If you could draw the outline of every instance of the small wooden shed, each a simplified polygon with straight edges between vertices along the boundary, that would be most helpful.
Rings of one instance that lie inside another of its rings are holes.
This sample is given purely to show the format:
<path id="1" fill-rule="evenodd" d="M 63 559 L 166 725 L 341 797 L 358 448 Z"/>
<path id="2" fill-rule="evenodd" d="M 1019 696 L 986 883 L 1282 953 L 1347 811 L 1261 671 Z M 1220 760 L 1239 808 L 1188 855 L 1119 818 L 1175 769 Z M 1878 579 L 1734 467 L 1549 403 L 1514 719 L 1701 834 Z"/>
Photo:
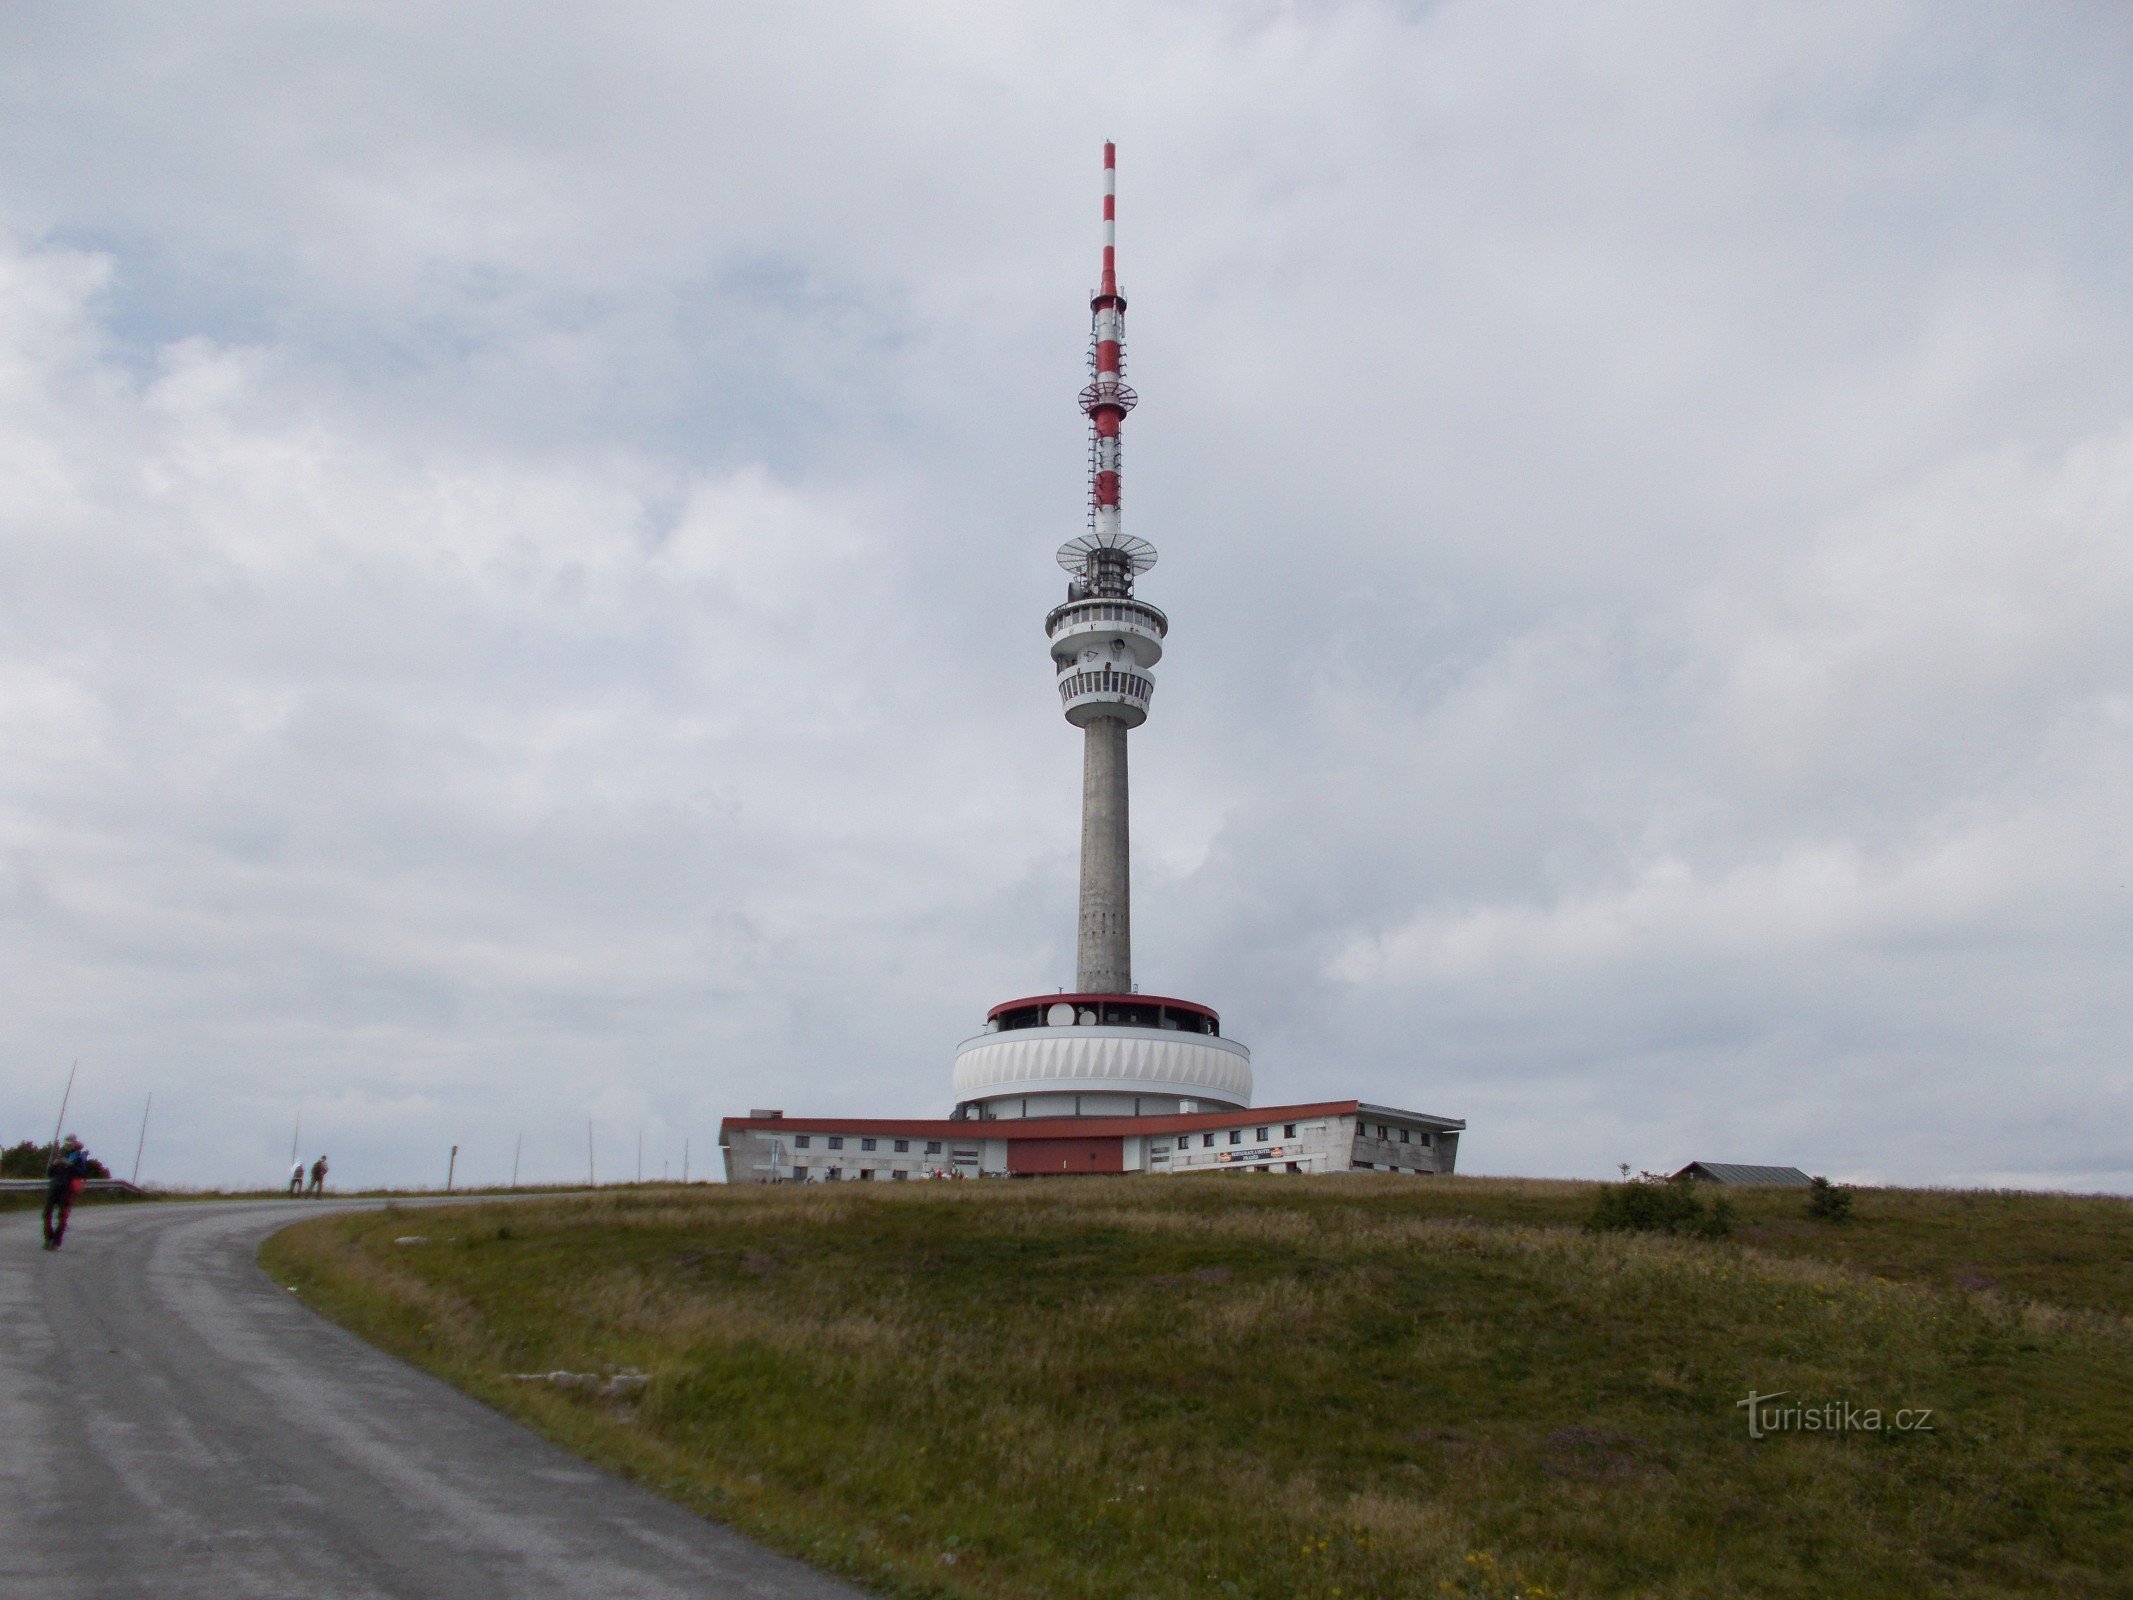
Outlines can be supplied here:
<path id="1" fill-rule="evenodd" d="M 1676 1179 L 1744 1187 L 1810 1187 L 1813 1181 L 1808 1174 L 1795 1167 L 1693 1161 L 1672 1176 Z"/>

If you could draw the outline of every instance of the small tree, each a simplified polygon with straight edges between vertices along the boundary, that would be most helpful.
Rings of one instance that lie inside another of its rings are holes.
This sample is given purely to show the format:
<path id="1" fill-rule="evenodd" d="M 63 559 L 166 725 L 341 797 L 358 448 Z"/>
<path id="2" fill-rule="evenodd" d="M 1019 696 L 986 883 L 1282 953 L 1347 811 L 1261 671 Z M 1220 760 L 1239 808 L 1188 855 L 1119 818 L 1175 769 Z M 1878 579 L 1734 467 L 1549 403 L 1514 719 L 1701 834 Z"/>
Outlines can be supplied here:
<path id="1" fill-rule="evenodd" d="M 1851 1219 L 1854 1195 L 1851 1187 L 1832 1184 L 1825 1176 L 1812 1177 L 1806 1215 L 1815 1220 L 1841 1225 Z"/>
<path id="2" fill-rule="evenodd" d="M 45 1178 L 53 1151 L 53 1146 L 25 1140 L 0 1150 L 0 1178 Z M 106 1179 L 111 1176 L 105 1165 L 93 1156 L 86 1160 L 86 1175 L 91 1178 Z"/>
<path id="3" fill-rule="evenodd" d="M 1634 1180 L 1602 1188 L 1594 1211 L 1585 1224 L 1589 1231 L 1657 1232 L 1675 1235 L 1716 1239 L 1730 1235 L 1734 1215 L 1730 1203 L 1722 1196 L 1707 1207 L 1688 1180 L 1671 1180 L 1649 1172 Z"/>

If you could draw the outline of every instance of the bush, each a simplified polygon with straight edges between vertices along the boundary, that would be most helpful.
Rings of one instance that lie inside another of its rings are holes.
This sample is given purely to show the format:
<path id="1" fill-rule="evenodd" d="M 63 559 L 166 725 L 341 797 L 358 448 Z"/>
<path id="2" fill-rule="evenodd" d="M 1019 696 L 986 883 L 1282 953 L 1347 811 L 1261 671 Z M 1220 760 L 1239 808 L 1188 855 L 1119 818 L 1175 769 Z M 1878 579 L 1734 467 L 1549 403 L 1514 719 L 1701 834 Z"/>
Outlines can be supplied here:
<path id="1" fill-rule="evenodd" d="M 1731 1204 L 1722 1196 L 1706 1206 L 1689 1181 L 1663 1178 L 1649 1172 L 1634 1180 L 1604 1187 L 1586 1227 L 1591 1231 L 1655 1232 L 1705 1238 L 1721 1238 L 1731 1234 L 1733 1217 Z"/>
<path id="2" fill-rule="evenodd" d="M 1811 1188 L 1807 1206 L 1807 1215 L 1816 1220 L 1840 1224 L 1851 1219 L 1853 1203 L 1853 1190 L 1847 1186 L 1833 1185 L 1826 1177 L 1816 1176 L 1811 1179 Z"/>
<path id="3" fill-rule="evenodd" d="M 46 1178 L 51 1150 L 49 1145 L 25 1140 L 0 1150 L 0 1178 Z M 86 1175 L 91 1178 L 108 1179 L 111 1175 L 105 1164 L 91 1156 L 86 1163 Z"/>
<path id="4" fill-rule="evenodd" d="M 47 1148 L 43 1145 L 27 1140 L 0 1150 L 0 1178 L 43 1178 L 46 1174 Z"/>

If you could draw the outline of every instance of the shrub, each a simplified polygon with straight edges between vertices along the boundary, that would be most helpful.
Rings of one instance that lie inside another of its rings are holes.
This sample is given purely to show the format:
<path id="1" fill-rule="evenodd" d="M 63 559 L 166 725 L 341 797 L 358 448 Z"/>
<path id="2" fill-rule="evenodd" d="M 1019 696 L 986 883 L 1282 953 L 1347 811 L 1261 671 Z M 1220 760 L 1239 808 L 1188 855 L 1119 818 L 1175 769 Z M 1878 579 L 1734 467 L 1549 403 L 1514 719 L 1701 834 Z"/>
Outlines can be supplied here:
<path id="1" fill-rule="evenodd" d="M 1707 1207 L 1688 1180 L 1670 1180 L 1648 1173 L 1635 1180 L 1604 1187 L 1585 1226 L 1592 1231 L 1656 1232 L 1706 1238 L 1721 1238 L 1731 1233 L 1733 1216 L 1731 1204 L 1721 1196 Z"/>
<path id="2" fill-rule="evenodd" d="M 0 1150 L 0 1178 L 46 1178 L 51 1151 L 50 1145 L 26 1140 Z M 111 1175 L 105 1165 L 94 1157 L 87 1160 L 87 1176 L 94 1178 L 107 1178 Z"/>
<path id="3" fill-rule="evenodd" d="M 1826 1177 L 1816 1176 L 1811 1179 L 1811 1187 L 1807 1205 L 1807 1216 L 1825 1222 L 1842 1224 L 1851 1218 L 1853 1203 L 1853 1190 L 1847 1186 L 1834 1185 Z"/>

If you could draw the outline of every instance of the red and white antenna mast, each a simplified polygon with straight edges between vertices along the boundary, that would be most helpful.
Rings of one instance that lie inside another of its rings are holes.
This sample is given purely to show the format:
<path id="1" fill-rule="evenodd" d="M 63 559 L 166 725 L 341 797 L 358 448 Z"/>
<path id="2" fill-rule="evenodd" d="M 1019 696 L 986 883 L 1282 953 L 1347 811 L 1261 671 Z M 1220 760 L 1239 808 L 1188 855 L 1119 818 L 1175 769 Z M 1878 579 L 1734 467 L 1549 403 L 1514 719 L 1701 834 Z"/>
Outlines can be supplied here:
<path id="1" fill-rule="evenodd" d="M 1133 577 L 1155 565 L 1154 546 L 1123 533 L 1121 515 L 1121 439 L 1123 419 L 1137 402 L 1137 395 L 1124 381 L 1124 317 L 1127 301 L 1118 286 L 1116 266 L 1116 144 L 1104 145 L 1103 241 L 1099 285 L 1092 299 L 1091 381 L 1081 392 L 1079 404 L 1091 422 L 1089 531 L 1085 537 L 1070 542 L 1059 552 L 1060 563 L 1093 593 L 1114 597 L 1131 594 Z"/>

